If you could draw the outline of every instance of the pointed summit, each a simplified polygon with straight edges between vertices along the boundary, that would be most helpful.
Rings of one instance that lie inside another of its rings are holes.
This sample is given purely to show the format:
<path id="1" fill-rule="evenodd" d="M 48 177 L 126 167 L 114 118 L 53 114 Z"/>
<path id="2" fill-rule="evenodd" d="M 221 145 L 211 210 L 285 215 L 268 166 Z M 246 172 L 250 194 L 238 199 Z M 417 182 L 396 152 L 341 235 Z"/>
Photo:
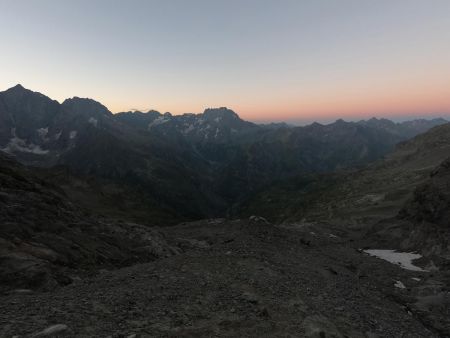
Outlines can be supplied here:
<path id="1" fill-rule="evenodd" d="M 25 88 L 20 84 L 18 84 L 13 87 L 9 89 L 19 89 L 17 90 L 21 89 L 19 90 L 24 90 Z"/>
<path id="2" fill-rule="evenodd" d="M 31 91 L 25 88 L 20 84 L 18 84 L 6 90 L 5 92 L 13 93 L 17 93 Z"/>

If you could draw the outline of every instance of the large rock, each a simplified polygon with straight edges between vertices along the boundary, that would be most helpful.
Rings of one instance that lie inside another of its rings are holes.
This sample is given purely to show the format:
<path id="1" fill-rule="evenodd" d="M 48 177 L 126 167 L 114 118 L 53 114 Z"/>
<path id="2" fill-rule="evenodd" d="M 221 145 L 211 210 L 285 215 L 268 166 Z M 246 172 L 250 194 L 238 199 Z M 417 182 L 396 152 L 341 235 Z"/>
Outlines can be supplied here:
<path id="1" fill-rule="evenodd" d="M 305 337 L 312 338 L 342 338 L 344 337 L 339 331 L 333 323 L 323 316 L 319 315 L 308 316 L 303 322 L 303 324 L 305 331 Z"/>
<path id="2" fill-rule="evenodd" d="M 34 288 L 39 287 L 47 289 L 54 287 L 57 283 L 52 276 L 49 262 L 24 253 L 19 251 L 7 253 L 0 256 L 0 284 L 12 285 L 16 288 Z"/>

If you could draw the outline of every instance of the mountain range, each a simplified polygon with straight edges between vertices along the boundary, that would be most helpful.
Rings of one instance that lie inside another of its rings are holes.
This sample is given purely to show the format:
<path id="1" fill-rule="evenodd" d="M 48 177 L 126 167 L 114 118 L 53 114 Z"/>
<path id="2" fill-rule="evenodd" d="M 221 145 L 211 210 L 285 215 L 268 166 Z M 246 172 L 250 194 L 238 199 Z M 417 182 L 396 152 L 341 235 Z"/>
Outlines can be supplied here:
<path id="1" fill-rule="evenodd" d="M 129 218 L 130 212 L 140 220 L 152 217 L 156 223 L 222 216 L 236 213 L 242 203 L 257 192 L 273 183 L 299 174 L 331 172 L 364 165 L 380 158 L 393 149 L 394 145 L 447 121 L 442 119 L 420 120 L 397 123 L 384 119 L 373 119 L 357 122 L 347 122 L 340 120 L 328 125 L 314 124 L 302 127 L 289 126 L 285 124 L 259 125 L 243 120 L 234 112 L 228 108 L 207 109 L 201 114 L 174 115 L 152 111 L 144 113 L 135 111 L 113 114 L 103 105 L 91 99 L 74 97 L 61 103 L 18 85 L 0 93 L 0 149 L 17 157 L 21 163 L 34 166 L 59 168 L 58 174 L 52 176 L 75 195 L 83 195 L 82 202 L 88 207 L 102 210 L 121 209 Z M 130 197 L 123 203 L 123 195 Z M 85 195 L 91 196 L 87 203 Z"/>

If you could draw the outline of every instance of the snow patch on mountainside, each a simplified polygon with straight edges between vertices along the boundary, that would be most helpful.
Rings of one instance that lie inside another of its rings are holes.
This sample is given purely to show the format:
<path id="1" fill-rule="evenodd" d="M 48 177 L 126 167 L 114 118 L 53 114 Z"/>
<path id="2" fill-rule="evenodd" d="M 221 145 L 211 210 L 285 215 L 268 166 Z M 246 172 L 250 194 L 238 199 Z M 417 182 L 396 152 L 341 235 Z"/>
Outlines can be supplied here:
<path id="1" fill-rule="evenodd" d="M 193 124 L 189 124 L 183 131 L 184 134 L 187 134 L 191 132 L 195 129 L 195 126 Z"/>
<path id="2" fill-rule="evenodd" d="M 44 155 L 48 153 L 50 151 L 42 149 L 39 145 L 36 145 L 32 143 L 27 143 L 27 141 L 23 139 L 18 137 L 16 134 L 15 128 L 14 127 L 11 131 L 12 137 L 9 142 L 2 150 L 8 153 L 22 152 L 27 153 L 31 153 L 39 155 Z"/>
<path id="3" fill-rule="evenodd" d="M 88 121 L 88 123 L 92 124 L 93 126 L 97 127 L 98 123 L 98 120 L 92 117 L 90 117 Z"/>
<path id="4" fill-rule="evenodd" d="M 149 122 L 148 128 L 150 129 L 151 127 L 166 123 L 167 122 L 171 119 L 165 116 L 160 116 L 150 123 Z"/>
<path id="5" fill-rule="evenodd" d="M 400 281 L 396 281 L 394 284 L 394 286 L 401 289 L 405 289 L 407 287 Z"/>
<path id="6" fill-rule="evenodd" d="M 411 262 L 422 257 L 420 254 L 403 252 L 397 252 L 393 250 L 381 250 L 371 249 L 369 250 L 364 250 L 364 252 L 370 255 L 387 261 L 393 264 L 399 265 L 401 268 L 412 271 L 420 271 L 424 272 L 425 270 L 417 266 L 416 266 Z"/>

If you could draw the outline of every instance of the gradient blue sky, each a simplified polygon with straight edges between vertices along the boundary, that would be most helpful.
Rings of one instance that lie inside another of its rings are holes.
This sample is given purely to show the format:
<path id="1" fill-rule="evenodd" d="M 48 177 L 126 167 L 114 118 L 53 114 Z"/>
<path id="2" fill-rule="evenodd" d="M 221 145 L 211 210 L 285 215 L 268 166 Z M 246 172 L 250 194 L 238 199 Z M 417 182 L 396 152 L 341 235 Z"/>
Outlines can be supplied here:
<path id="1" fill-rule="evenodd" d="M 0 56 L 1 70 L 0 91 L 18 83 L 58 100 L 74 96 L 91 97 L 101 102 L 114 112 L 132 109 L 169 111 L 173 113 L 200 112 L 206 107 L 229 106 L 244 118 L 256 121 L 295 121 L 330 120 L 341 117 L 349 119 L 377 116 L 393 117 L 439 115 L 450 112 L 450 0 L 191 0 L 129 1 L 101 0 L 0 0 L 0 28 L 2 33 Z"/>

